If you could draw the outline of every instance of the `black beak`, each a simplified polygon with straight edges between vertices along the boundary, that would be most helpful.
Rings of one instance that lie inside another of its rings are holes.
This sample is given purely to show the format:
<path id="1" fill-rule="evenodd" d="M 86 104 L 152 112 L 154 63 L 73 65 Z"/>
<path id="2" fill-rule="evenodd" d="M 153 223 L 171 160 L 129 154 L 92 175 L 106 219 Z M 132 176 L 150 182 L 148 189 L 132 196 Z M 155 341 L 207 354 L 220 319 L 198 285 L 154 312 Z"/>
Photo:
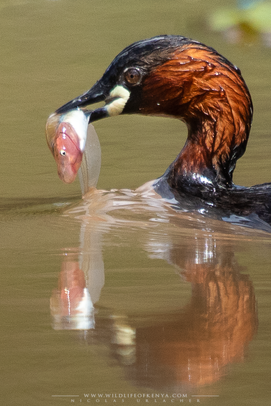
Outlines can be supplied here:
<path id="1" fill-rule="evenodd" d="M 99 80 L 92 88 L 83 94 L 79 96 L 65 104 L 63 106 L 56 110 L 56 114 L 62 114 L 67 112 L 78 107 L 84 107 L 88 105 L 100 102 L 105 100 L 107 96 L 105 89 L 101 85 Z M 91 111 L 89 119 L 89 123 L 90 122 L 96 121 L 103 118 L 108 117 L 108 113 L 106 107 L 102 107 L 95 110 Z"/>

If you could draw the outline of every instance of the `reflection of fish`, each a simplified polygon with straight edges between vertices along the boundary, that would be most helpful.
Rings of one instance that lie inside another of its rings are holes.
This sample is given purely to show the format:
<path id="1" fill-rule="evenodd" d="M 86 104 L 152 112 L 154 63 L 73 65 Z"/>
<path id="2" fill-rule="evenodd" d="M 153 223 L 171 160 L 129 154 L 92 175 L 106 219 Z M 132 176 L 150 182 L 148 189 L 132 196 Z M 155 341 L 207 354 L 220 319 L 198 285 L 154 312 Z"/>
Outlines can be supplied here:
<path id="1" fill-rule="evenodd" d="M 62 329 L 77 330 L 86 330 L 94 327 L 94 310 L 90 295 L 86 285 L 85 276 L 83 272 L 79 267 L 78 261 L 66 261 L 62 263 L 61 272 L 59 278 L 59 285 L 57 290 L 54 289 L 50 302 L 51 313 L 53 317 L 53 325 L 56 330 Z"/>
<path id="2" fill-rule="evenodd" d="M 66 183 L 70 183 L 74 181 L 81 164 L 87 136 L 88 119 L 88 115 L 81 110 L 77 109 L 62 115 L 54 114 L 48 118 L 46 126 L 46 134 L 47 142 L 57 164 L 59 178 Z"/>

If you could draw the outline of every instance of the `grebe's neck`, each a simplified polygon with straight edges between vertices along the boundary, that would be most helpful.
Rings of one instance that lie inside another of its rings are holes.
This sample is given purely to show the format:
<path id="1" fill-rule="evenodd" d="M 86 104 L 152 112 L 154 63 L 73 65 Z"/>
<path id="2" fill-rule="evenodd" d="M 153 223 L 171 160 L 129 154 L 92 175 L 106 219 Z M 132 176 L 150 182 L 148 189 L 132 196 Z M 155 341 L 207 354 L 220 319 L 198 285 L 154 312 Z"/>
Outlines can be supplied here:
<path id="1" fill-rule="evenodd" d="M 184 179 L 189 179 L 193 184 L 193 178 L 197 183 L 204 178 L 217 185 L 227 187 L 232 185 L 232 175 L 237 161 L 244 153 L 249 135 L 253 113 L 251 97 L 239 70 L 215 51 L 200 44 L 191 44 L 171 54 L 171 59 L 154 69 L 143 84 L 143 105 L 139 112 L 145 114 L 173 116 L 180 119 L 186 123 L 188 128 L 188 138 L 182 151 L 167 171 L 170 184 L 174 187 L 179 187 Z"/>
<path id="2" fill-rule="evenodd" d="M 215 118 L 205 117 L 200 120 L 195 118 L 192 122 L 187 121 L 188 125 L 188 137 L 184 146 L 180 153 L 170 167 L 170 182 L 172 187 L 178 188 L 186 179 L 191 183 L 203 183 L 215 186 L 231 187 L 232 183 L 232 175 L 238 158 L 242 156 L 245 150 L 248 138 L 249 128 L 246 128 L 246 123 L 237 123 L 245 126 L 242 133 L 236 131 L 235 123 L 227 113 L 227 106 L 221 106 L 221 112 Z M 236 143 L 238 136 L 240 140 Z"/>

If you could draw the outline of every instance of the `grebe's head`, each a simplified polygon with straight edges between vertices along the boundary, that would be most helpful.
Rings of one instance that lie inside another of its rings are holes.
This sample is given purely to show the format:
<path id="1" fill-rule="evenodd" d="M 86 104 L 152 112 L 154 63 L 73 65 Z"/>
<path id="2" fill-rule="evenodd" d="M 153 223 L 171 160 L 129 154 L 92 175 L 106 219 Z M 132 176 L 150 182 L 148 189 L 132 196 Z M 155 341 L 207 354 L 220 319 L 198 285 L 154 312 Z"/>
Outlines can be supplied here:
<path id="1" fill-rule="evenodd" d="M 187 123 L 189 132 L 187 142 L 198 148 L 193 148 L 193 154 L 186 157 L 189 165 L 183 166 L 181 171 L 197 171 L 203 165 L 214 171 L 217 181 L 230 183 L 236 160 L 244 153 L 250 129 L 252 118 L 252 104 L 249 92 L 238 68 L 233 65 L 213 49 L 198 42 L 179 36 L 160 36 L 137 42 L 124 49 L 111 63 L 100 80 L 87 92 L 69 102 L 57 110 L 59 114 L 78 107 L 82 107 L 105 100 L 105 106 L 97 109 L 91 113 L 90 122 L 103 118 L 123 114 L 138 114 L 175 117 Z M 191 163 L 191 159 L 197 161 L 197 165 Z"/>

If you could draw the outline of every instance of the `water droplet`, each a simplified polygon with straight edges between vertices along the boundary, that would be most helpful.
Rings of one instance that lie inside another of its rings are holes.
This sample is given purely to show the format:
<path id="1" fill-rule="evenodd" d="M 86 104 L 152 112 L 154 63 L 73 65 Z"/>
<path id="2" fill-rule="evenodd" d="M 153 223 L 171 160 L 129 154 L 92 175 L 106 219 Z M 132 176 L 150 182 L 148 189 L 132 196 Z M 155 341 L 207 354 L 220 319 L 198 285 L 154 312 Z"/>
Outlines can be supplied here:
<path id="1" fill-rule="evenodd" d="M 214 69 L 214 65 L 210 63 L 206 63 L 208 64 L 205 66 L 205 71 L 209 72 Z"/>
<path id="2" fill-rule="evenodd" d="M 220 97 L 225 97 L 225 90 L 222 88 L 220 88 L 220 92 L 219 93 Z"/>
<path id="3" fill-rule="evenodd" d="M 234 68 L 239 75 L 241 75 L 241 70 L 236 66 L 234 66 Z"/>

